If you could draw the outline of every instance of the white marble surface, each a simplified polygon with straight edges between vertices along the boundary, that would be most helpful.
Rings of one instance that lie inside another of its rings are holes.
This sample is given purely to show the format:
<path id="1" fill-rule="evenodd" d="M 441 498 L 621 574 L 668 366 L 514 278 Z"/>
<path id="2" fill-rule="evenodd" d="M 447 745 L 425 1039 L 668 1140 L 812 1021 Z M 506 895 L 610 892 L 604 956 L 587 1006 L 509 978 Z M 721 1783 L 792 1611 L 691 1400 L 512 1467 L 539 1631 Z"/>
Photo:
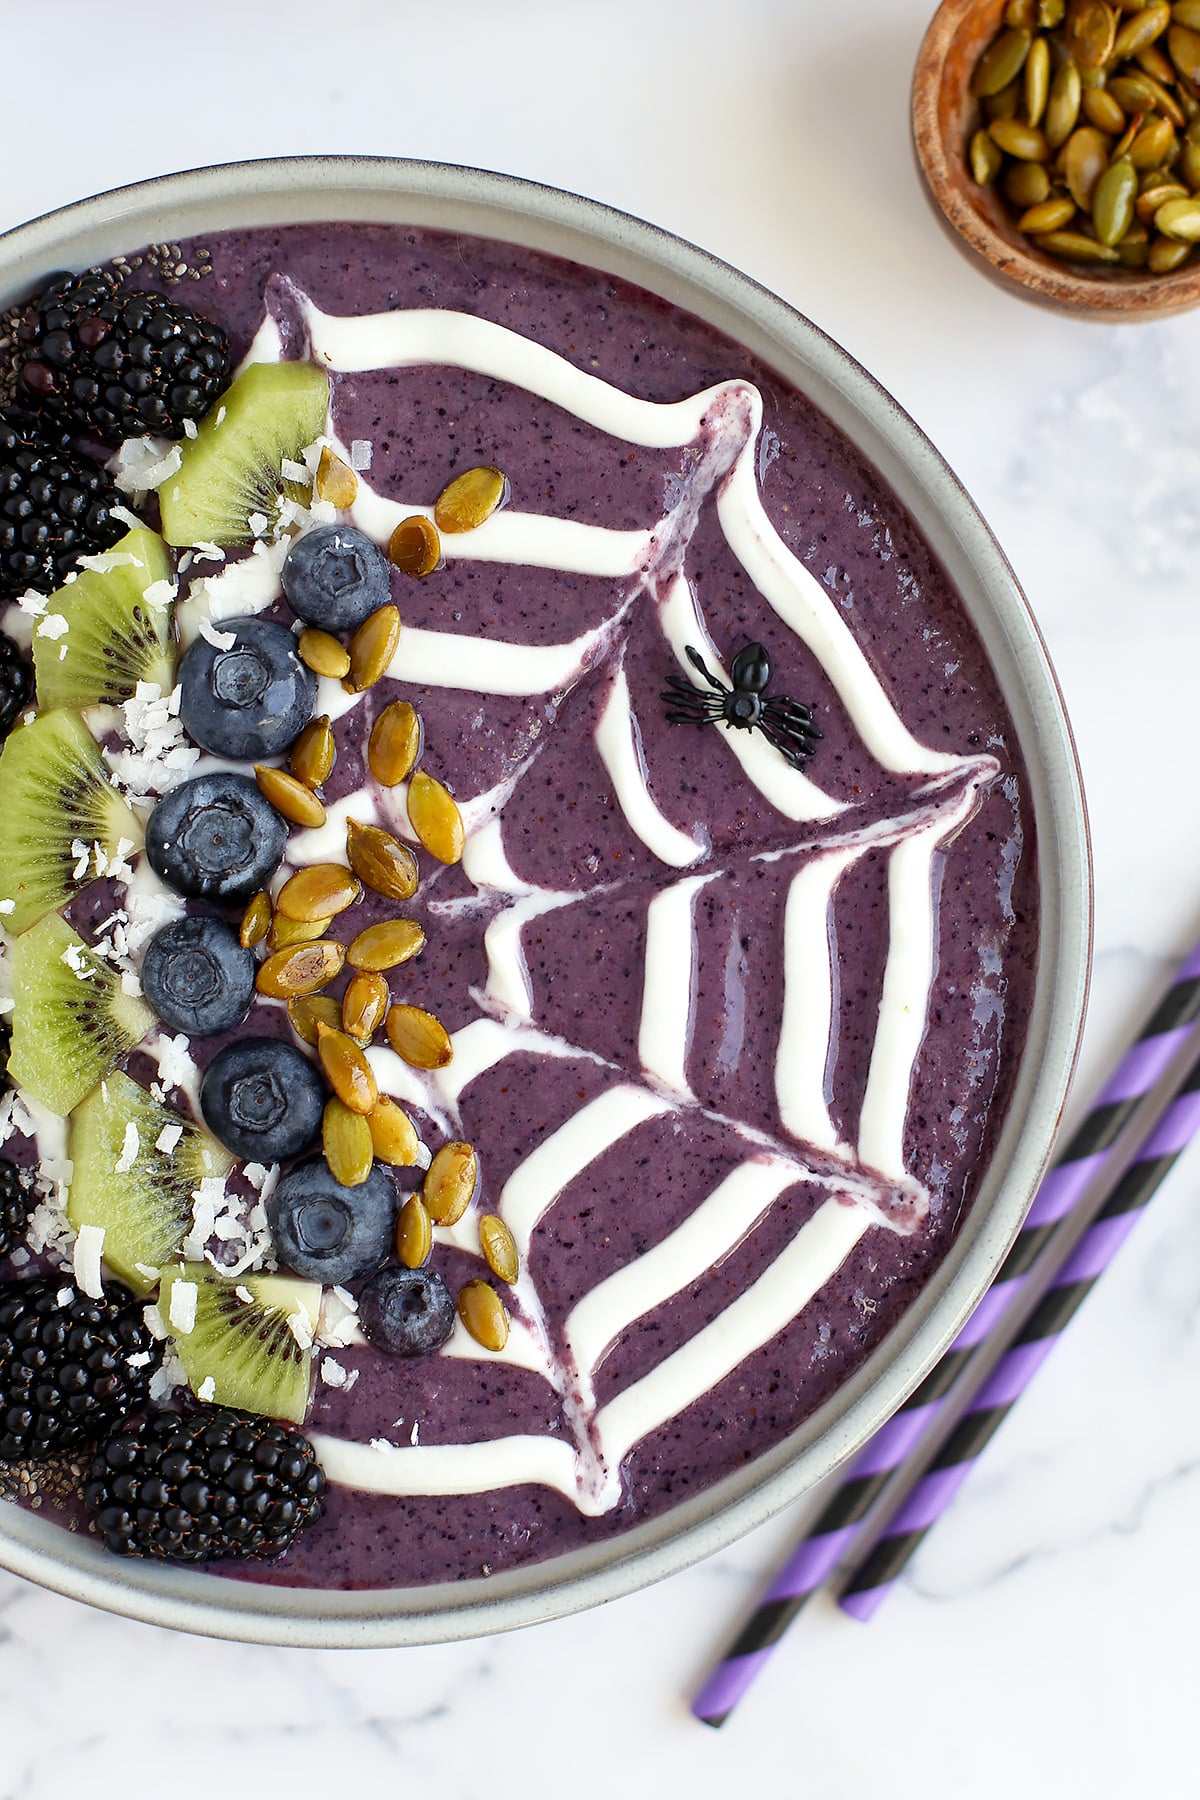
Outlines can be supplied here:
<path id="1" fill-rule="evenodd" d="M 906 147 L 906 82 L 932 0 L 600 0 L 446 0 L 420 8 L 395 0 L 215 0 L 191 10 L 132 0 L 52 0 L 41 8 L 0 6 L 7 78 L 0 118 L 0 228 L 91 191 L 173 168 L 277 152 L 356 151 L 408 154 L 493 167 L 592 194 L 674 230 L 748 270 L 811 315 L 896 393 L 954 465 L 1006 547 L 1044 629 L 1077 729 L 1095 831 L 1098 956 L 1080 1088 L 1100 1077 L 1152 989 L 1200 926 L 1200 841 L 1185 773 L 1193 766 L 1200 621 L 1200 317 L 1138 328 L 1097 328 L 1042 314 L 981 281 L 931 222 Z M 712 1561 L 598 1613 L 464 1646 L 393 1652 L 283 1652 L 193 1639 L 101 1615 L 0 1574 L 0 1800 L 125 1795 L 131 1775 L 182 1800 L 272 1792 L 417 1793 L 435 1800 L 689 1791 L 800 1792 L 830 1800 L 870 1793 L 949 1800 L 1188 1791 L 1193 1763 L 1193 1596 L 1200 1573 L 1200 1230 L 1200 1151 L 1182 1164 L 894 1598 L 868 1628 L 822 1604 L 810 1610 L 724 1733 L 691 1722 L 684 1700 L 795 1535 L 796 1519 L 781 1519 Z"/>

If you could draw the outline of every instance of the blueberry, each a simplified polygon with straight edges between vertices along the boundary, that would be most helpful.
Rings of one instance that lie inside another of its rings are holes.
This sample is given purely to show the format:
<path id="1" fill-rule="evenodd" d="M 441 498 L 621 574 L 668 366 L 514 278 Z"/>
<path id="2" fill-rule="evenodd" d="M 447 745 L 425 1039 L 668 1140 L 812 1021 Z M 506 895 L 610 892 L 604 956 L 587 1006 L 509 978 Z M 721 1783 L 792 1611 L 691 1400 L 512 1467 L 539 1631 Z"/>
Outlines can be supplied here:
<path id="1" fill-rule="evenodd" d="M 199 1101 L 206 1122 L 218 1140 L 237 1156 L 266 1163 L 297 1155 L 310 1148 L 320 1130 L 327 1091 L 317 1068 L 297 1049 L 285 1041 L 261 1037 L 241 1039 L 219 1052 L 204 1074 Z"/>
<path id="2" fill-rule="evenodd" d="M 225 1031 L 245 1019 L 254 993 L 255 961 L 229 926 L 209 917 L 186 917 L 159 930 L 147 946 L 141 971 L 144 995 L 164 1023 L 191 1036 Z"/>
<path id="3" fill-rule="evenodd" d="M 390 565 L 386 556 L 364 533 L 347 525 L 320 526 L 300 536 L 290 550 L 282 568 L 282 586 L 293 611 L 303 620 L 333 632 L 352 630 L 391 599 Z"/>
<path id="4" fill-rule="evenodd" d="M 420 1356 L 434 1352 L 450 1337 L 456 1317 L 454 1303 L 444 1281 L 433 1271 L 390 1266 L 376 1274 L 360 1295 L 360 1324 L 370 1343 L 396 1356 Z"/>
<path id="5" fill-rule="evenodd" d="M 219 647 L 203 637 L 196 638 L 179 664 L 180 719 L 194 742 L 210 752 L 237 760 L 256 760 L 281 753 L 291 744 L 312 715 L 316 692 L 316 676 L 299 658 L 293 633 L 280 623 L 249 616 L 221 623 L 218 635 L 235 640 L 227 647 Z"/>
<path id="6" fill-rule="evenodd" d="M 319 1157 L 293 1170 L 280 1181 L 267 1204 L 267 1216 L 279 1259 L 299 1276 L 334 1286 L 375 1270 L 389 1253 L 395 1229 L 397 1194 L 392 1179 L 380 1165 L 375 1165 L 363 1185 L 344 1187 L 333 1176 L 325 1161 Z"/>
<path id="7" fill-rule="evenodd" d="M 235 902 L 248 899 L 264 885 L 281 860 L 287 839 L 287 823 L 265 798 L 252 777 L 221 771 L 196 777 L 170 790 L 154 809 L 147 824 L 146 853 L 153 871 L 178 892 L 189 897 Z"/>

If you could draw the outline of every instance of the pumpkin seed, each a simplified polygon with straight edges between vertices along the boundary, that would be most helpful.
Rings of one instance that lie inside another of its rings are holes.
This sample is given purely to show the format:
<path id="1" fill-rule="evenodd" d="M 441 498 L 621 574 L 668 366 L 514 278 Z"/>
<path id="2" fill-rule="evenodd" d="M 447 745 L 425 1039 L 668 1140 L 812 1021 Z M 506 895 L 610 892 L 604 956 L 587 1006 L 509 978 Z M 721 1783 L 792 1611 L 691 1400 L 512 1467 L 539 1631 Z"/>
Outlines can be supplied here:
<path id="1" fill-rule="evenodd" d="M 386 1031 L 391 1048 L 405 1061 L 416 1068 L 434 1069 L 446 1066 L 453 1059 L 453 1044 L 444 1027 L 435 1016 L 418 1007 L 397 1003 L 387 1012 Z"/>
<path id="2" fill-rule="evenodd" d="M 317 992 L 339 973 L 345 962 L 345 948 L 340 942 L 330 939 L 320 939 L 314 942 L 294 946 L 280 950 L 266 959 L 257 970 L 256 985 L 257 991 L 267 997 L 285 999 Z"/>
<path id="3" fill-rule="evenodd" d="M 347 960 L 353 969 L 371 972 L 381 972 L 401 965 L 419 954 L 426 942 L 425 933 L 416 921 L 405 918 L 395 918 L 365 928 L 352 941 L 347 952 Z"/>
<path id="4" fill-rule="evenodd" d="M 1200 0 L 1176 0 L 1171 9 L 1172 19 L 1179 26 L 1200 32 Z"/>
<path id="5" fill-rule="evenodd" d="M 1135 168 L 1141 171 L 1163 166 L 1174 154 L 1176 146 L 1175 132 L 1169 120 L 1157 115 L 1141 128 L 1134 137 L 1128 149 L 1129 158 Z"/>
<path id="6" fill-rule="evenodd" d="M 448 1226 L 457 1223 L 462 1217 L 473 1199 L 478 1180 L 478 1162 L 475 1150 L 465 1142 L 453 1141 L 445 1144 L 436 1152 L 425 1175 L 422 1188 L 424 1203 L 435 1224 Z"/>
<path id="7" fill-rule="evenodd" d="M 389 603 L 373 612 L 354 633 L 350 645 L 350 670 L 342 685 L 348 692 L 362 692 L 369 688 L 386 673 L 398 646 L 401 633 L 401 623 L 398 609 Z"/>
<path id="8" fill-rule="evenodd" d="M 1063 150 L 1063 169 L 1068 188 L 1077 206 L 1082 210 L 1090 213 L 1095 190 L 1100 178 L 1108 164 L 1108 147 L 1103 134 L 1093 127 L 1082 126 L 1072 134 Z"/>
<path id="9" fill-rule="evenodd" d="M 495 1352 L 503 1351 L 509 1335 L 509 1316 L 503 1303 L 489 1283 L 477 1279 L 466 1282 L 458 1295 L 458 1311 L 464 1325 L 471 1336 L 485 1348 Z"/>
<path id="10" fill-rule="evenodd" d="M 1034 240 L 1040 248 L 1059 259 L 1087 263 L 1116 263 L 1119 259 L 1116 250 L 1078 232 L 1060 230 L 1040 235 Z"/>
<path id="11" fill-rule="evenodd" d="M 1016 118 L 1019 112 L 1024 92 L 1022 79 L 1018 76 L 997 94 L 984 99 L 981 104 L 984 117 L 990 122 L 995 120 Z"/>
<path id="12" fill-rule="evenodd" d="M 461 858 L 465 840 L 465 832 L 461 815 L 453 798 L 442 784 L 422 770 L 417 770 L 409 784 L 406 803 L 410 824 L 420 843 L 443 864 L 457 863 Z"/>
<path id="13" fill-rule="evenodd" d="M 1004 160 L 1002 151 L 985 129 L 980 129 L 973 134 L 969 149 L 969 160 L 973 177 L 978 185 L 986 187 L 994 182 L 1002 169 Z"/>
<path id="14" fill-rule="evenodd" d="M 503 474 L 495 467 L 481 466 L 464 471 L 445 487 L 434 505 L 434 523 L 443 534 L 455 534 L 479 528 L 504 502 L 508 484 Z"/>
<path id="15" fill-rule="evenodd" d="M 1051 63 L 1049 43 L 1044 37 L 1038 37 L 1032 45 L 1024 67 L 1024 94 L 1025 116 L 1031 126 L 1039 126 L 1048 98 Z"/>
<path id="16" fill-rule="evenodd" d="M 1124 234 L 1133 218 L 1137 189 L 1137 173 L 1128 158 L 1119 158 L 1105 171 L 1096 186 L 1093 204 L 1093 224 L 1099 243 L 1114 247 Z"/>
<path id="17" fill-rule="evenodd" d="M 1154 214 L 1154 226 L 1161 233 L 1170 238 L 1192 243 L 1200 241 L 1200 197 L 1168 199 Z"/>
<path id="18" fill-rule="evenodd" d="M 1155 110 L 1165 115 L 1181 130 L 1188 121 L 1175 95 L 1169 87 L 1144 70 L 1139 76 L 1117 77 L 1109 84 L 1111 90 L 1119 80 L 1124 87 L 1136 83 L 1149 97 L 1149 107 L 1145 110 Z M 1142 110 L 1126 106 L 1126 110 Z"/>
<path id="19" fill-rule="evenodd" d="M 330 1028 L 337 1029 L 341 1022 L 342 1014 L 340 1004 L 330 996 L 323 994 L 312 994 L 299 998 L 289 1000 L 287 1004 L 288 1016 L 294 1030 L 307 1043 L 316 1048 L 318 1036 L 318 1023 L 323 1020 Z"/>
<path id="20" fill-rule="evenodd" d="M 347 825 L 347 859 L 354 873 L 373 891 L 386 897 L 406 901 L 416 893 L 419 879 L 418 865 L 412 851 L 393 836 L 380 828 L 348 820 Z"/>
<path id="21" fill-rule="evenodd" d="M 1049 160 L 1050 148 L 1043 132 L 1014 118 L 994 120 L 988 128 L 990 134 L 1003 151 L 1019 159 L 1042 163 Z"/>
<path id="22" fill-rule="evenodd" d="M 1089 123 L 1110 136 L 1115 136 L 1123 132 L 1126 126 L 1126 117 L 1119 104 L 1107 89 L 1086 90 L 1082 96 L 1082 110 Z"/>
<path id="23" fill-rule="evenodd" d="M 325 917 L 309 921 L 294 921 L 277 912 L 272 918 L 268 941 L 271 950 L 277 950 L 297 944 L 310 942 L 325 936 L 332 919 Z"/>
<path id="24" fill-rule="evenodd" d="M 1169 238 L 1160 235 L 1155 237 L 1150 246 L 1148 257 L 1148 265 L 1153 273 L 1168 273 L 1173 272 L 1183 265 L 1193 253 L 1194 245 L 1183 240 Z"/>
<path id="25" fill-rule="evenodd" d="M 1136 201 L 1136 214 L 1143 223 L 1149 224 L 1154 220 L 1159 209 L 1164 205 L 1172 201 L 1186 201 L 1189 197 L 1188 191 L 1179 183 L 1168 177 L 1157 184 L 1144 188 Z"/>
<path id="26" fill-rule="evenodd" d="M 362 1048 L 344 1032 L 318 1021 L 317 1030 L 318 1038 L 317 1049 L 322 1068 L 336 1095 L 350 1110 L 364 1115 L 370 1112 L 380 1097 L 376 1080 Z"/>
<path id="27" fill-rule="evenodd" d="M 1200 189 L 1200 144 L 1187 139 L 1182 144 L 1176 167 L 1179 176 L 1193 192 Z"/>
<path id="28" fill-rule="evenodd" d="M 442 559 L 439 533 L 432 520 L 422 515 L 412 515 L 396 526 L 389 540 L 388 553 L 390 561 L 404 573 L 419 579 L 425 578 L 439 567 Z"/>
<path id="29" fill-rule="evenodd" d="M 1136 268 L 1148 266 L 1149 257 L 1149 237 L 1135 240 L 1127 233 L 1117 247 L 1119 260 L 1121 267 Z"/>
<path id="30" fill-rule="evenodd" d="M 366 1119 L 360 1112 L 352 1111 L 335 1095 L 325 1105 L 322 1126 L 322 1149 L 325 1160 L 335 1180 L 347 1187 L 361 1186 L 369 1177 L 375 1159 L 370 1130 Z"/>
<path id="31" fill-rule="evenodd" d="M 1043 128 L 1050 148 L 1058 150 L 1076 127 L 1081 107 L 1082 85 L 1078 67 L 1073 60 L 1068 60 L 1059 68 L 1052 81 L 1043 122 Z"/>
<path id="32" fill-rule="evenodd" d="M 494 1214 L 486 1214 L 481 1217 L 479 1224 L 480 1245 L 485 1259 L 492 1272 L 499 1279 L 509 1284 L 516 1281 L 519 1271 L 519 1257 L 516 1244 L 511 1232 L 502 1218 Z"/>
<path id="33" fill-rule="evenodd" d="M 323 803 L 308 786 L 287 771 L 267 765 L 254 765 L 253 771 L 260 790 L 275 809 L 288 821 L 306 829 L 318 828 L 325 823 L 326 814 Z"/>
<path id="34" fill-rule="evenodd" d="M 1112 57 L 1118 61 L 1132 56 L 1154 42 L 1171 24 L 1172 12 L 1169 3 L 1147 4 L 1131 15 L 1117 30 L 1112 49 Z"/>
<path id="35" fill-rule="evenodd" d="M 1064 39 L 1066 49 L 1084 68 L 1100 69 L 1112 54 L 1116 31 L 1116 11 L 1101 0 L 1067 0 Z"/>
<path id="36" fill-rule="evenodd" d="M 420 717 L 408 701 L 399 700 L 391 703 L 380 712 L 372 726 L 368 746 L 368 761 L 373 777 L 384 786 L 394 786 L 408 777 L 420 756 L 423 742 L 423 729 Z"/>
<path id="37" fill-rule="evenodd" d="M 420 1140 L 410 1118 L 396 1102 L 387 1096 L 381 1096 L 367 1117 L 375 1158 L 392 1166 L 413 1166 L 417 1161 L 420 1148 Z"/>
<path id="38" fill-rule="evenodd" d="M 347 986 L 342 1001 L 342 1028 L 350 1036 L 362 1043 L 368 1043 L 387 1015 L 391 1000 L 390 990 L 382 974 L 375 972 L 360 972 L 353 977 Z"/>
<path id="39" fill-rule="evenodd" d="M 1044 30 L 1052 30 L 1061 24 L 1065 15 L 1066 0 L 1039 0 L 1037 24 Z"/>
<path id="40" fill-rule="evenodd" d="M 336 746 L 329 715 L 322 715 L 308 722 L 294 743 L 289 756 L 290 771 L 297 779 L 310 789 L 319 787 L 331 773 L 336 757 Z"/>
<path id="41" fill-rule="evenodd" d="M 357 495 L 359 483 L 357 473 L 327 446 L 323 446 L 319 459 L 315 483 L 315 490 L 318 498 L 330 503 L 340 510 L 345 510 L 352 506 Z"/>
<path id="42" fill-rule="evenodd" d="M 285 882 L 276 899 L 276 910 L 288 918 L 303 921 L 336 916 L 360 899 L 363 887 L 353 873 L 343 866 L 331 862 L 311 865 L 298 871 Z"/>
<path id="43" fill-rule="evenodd" d="M 397 1257 L 404 1266 L 411 1269 L 421 1268 L 431 1253 L 433 1241 L 432 1222 L 419 1196 L 414 1194 L 406 1200 L 400 1210 L 397 1220 L 395 1237 Z"/>
<path id="44" fill-rule="evenodd" d="M 1050 176 L 1042 164 L 1014 162 L 1009 164 L 1004 173 L 1002 184 L 1004 195 L 1015 205 L 1024 209 L 1041 203 L 1049 198 L 1051 189 Z"/>
<path id="45" fill-rule="evenodd" d="M 1174 84 L 1178 78 L 1173 64 L 1158 44 L 1152 44 L 1136 53 L 1134 60 L 1145 73 L 1167 86 Z"/>
<path id="46" fill-rule="evenodd" d="M 297 649 L 302 661 L 318 675 L 340 680 L 348 673 L 350 666 L 350 655 L 341 642 L 330 633 L 313 626 L 306 626 L 302 631 L 297 642 Z"/>
<path id="47" fill-rule="evenodd" d="M 239 942 L 244 947 L 253 947 L 264 939 L 270 927 L 272 912 L 270 897 L 266 892 L 260 891 L 249 902 L 243 914 L 239 932 Z"/>
<path id="48" fill-rule="evenodd" d="M 1181 24 L 1173 24 L 1168 33 L 1167 48 L 1170 58 L 1178 72 L 1192 82 L 1200 82 L 1200 30 L 1190 29 Z"/>
<path id="49" fill-rule="evenodd" d="M 1036 23 L 1037 4 L 1035 0 L 1008 0 L 1004 13 L 1004 22 L 1007 26 L 1032 30 Z"/>
<path id="50" fill-rule="evenodd" d="M 1029 208 L 1018 220 L 1018 228 L 1023 232 L 1031 234 L 1043 233 L 1060 229 L 1073 218 L 1077 210 L 1073 200 L 1066 196 L 1055 196 Z"/>
<path id="51" fill-rule="evenodd" d="M 1021 72 L 1032 43 L 1031 30 L 1018 28 L 1003 31 L 992 41 L 979 60 L 971 82 L 971 92 L 977 98 L 986 98 L 994 96 L 1016 79 Z"/>

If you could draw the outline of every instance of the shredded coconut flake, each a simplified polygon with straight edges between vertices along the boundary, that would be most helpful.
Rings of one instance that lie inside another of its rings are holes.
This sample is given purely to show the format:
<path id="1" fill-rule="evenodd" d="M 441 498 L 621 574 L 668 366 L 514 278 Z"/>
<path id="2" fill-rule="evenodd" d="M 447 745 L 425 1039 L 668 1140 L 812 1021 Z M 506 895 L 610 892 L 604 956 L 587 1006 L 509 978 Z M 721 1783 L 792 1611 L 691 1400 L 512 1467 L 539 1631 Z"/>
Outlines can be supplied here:
<path id="1" fill-rule="evenodd" d="M 212 1403 L 215 1397 L 215 1380 L 211 1374 L 205 1378 L 196 1392 L 197 1398 L 204 1403 Z"/>
<path id="2" fill-rule="evenodd" d="M 181 1335 L 189 1335 L 195 1327 L 199 1289 L 197 1283 L 180 1278 L 171 1285 L 169 1315 L 171 1329 Z"/>
<path id="3" fill-rule="evenodd" d="M 173 1124 L 164 1127 L 155 1143 L 155 1148 L 166 1155 L 172 1153 L 183 1136 L 183 1125 Z"/>
<path id="4" fill-rule="evenodd" d="M 219 650 L 228 650 L 233 648 L 237 640 L 235 632 L 222 632 L 215 627 L 210 620 L 201 619 L 199 627 L 199 633 L 205 640 Z"/>
<path id="5" fill-rule="evenodd" d="M 103 1299 L 103 1286 L 101 1270 L 101 1260 L 105 1231 L 104 1227 L 84 1224 L 80 1228 L 74 1244 L 73 1266 L 77 1285 L 83 1293 L 94 1299 Z"/>
<path id="6" fill-rule="evenodd" d="M 125 1127 L 122 1153 L 114 1168 L 115 1174 L 123 1174 L 132 1171 L 140 1150 L 140 1134 L 134 1121 L 128 1121 Z"/>
<path id="7" fill-rule="evenodd" d="M 45 638 L 52 641 L 64 637 L 69 630 L 69 621 L 65 615 L 60 613 L 47 614 L 38 624 L 34 634 L 39 638 Z"/>
<path id="8" fill-rule="evenodd" d="M 350 466 L 357 471 L 364 471 L 370 469 L 373 457 L 373 445 L 371 441 L 362 439 L 353 439 L 350 446 Z"/>

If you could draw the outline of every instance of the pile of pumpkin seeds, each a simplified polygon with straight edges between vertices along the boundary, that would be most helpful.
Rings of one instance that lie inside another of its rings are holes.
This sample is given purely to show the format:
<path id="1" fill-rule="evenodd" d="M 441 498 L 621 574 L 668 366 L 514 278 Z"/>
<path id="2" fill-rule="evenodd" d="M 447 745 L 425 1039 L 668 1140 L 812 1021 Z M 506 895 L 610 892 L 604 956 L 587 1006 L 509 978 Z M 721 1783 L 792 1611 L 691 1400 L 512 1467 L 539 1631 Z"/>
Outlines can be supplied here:
<path id="1" fill-rule="evenodd" d="M 1170 273 L 1186 264 L 1200 239 L 1200 0 L 1008 0 L 1001 30 L 980 58 L 971 83 L 986 122 L 970 138 L 969 166 L 978 185 L 997 185 L 1017 213 L 1017 226 L 1039 249 L 1068 262 Z"/>

